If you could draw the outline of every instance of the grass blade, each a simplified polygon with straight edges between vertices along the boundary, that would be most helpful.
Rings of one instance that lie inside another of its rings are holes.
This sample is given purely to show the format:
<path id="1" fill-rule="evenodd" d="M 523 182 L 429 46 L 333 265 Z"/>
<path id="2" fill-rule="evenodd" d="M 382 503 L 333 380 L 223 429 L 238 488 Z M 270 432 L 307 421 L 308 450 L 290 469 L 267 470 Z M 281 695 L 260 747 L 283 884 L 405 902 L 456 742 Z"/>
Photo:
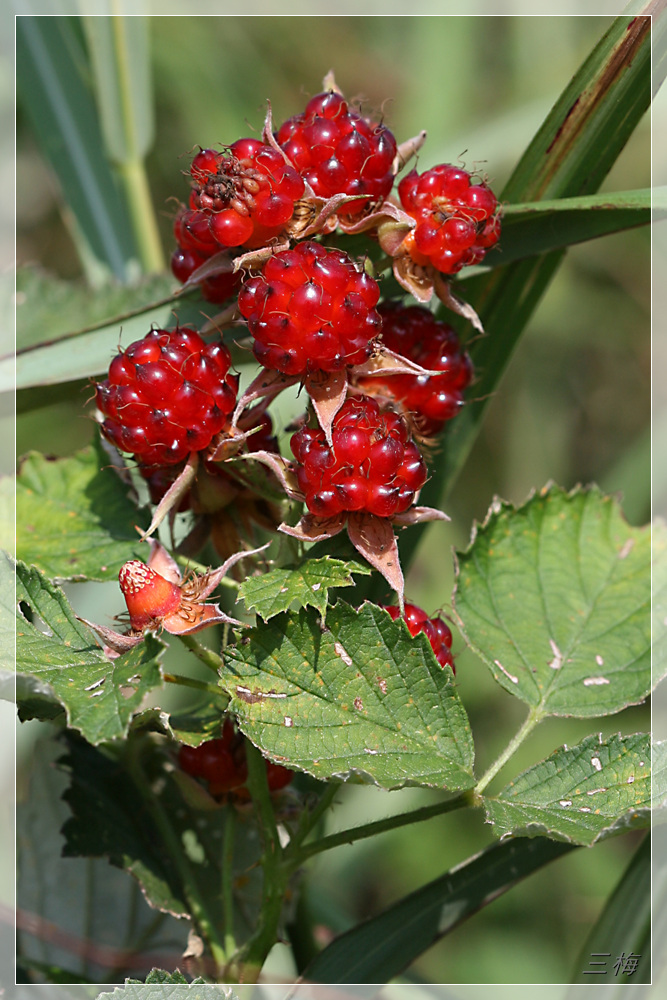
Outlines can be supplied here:
<path id="1" fill-rule="evenodd" d="M 94 104 L 86 82 L 87 62 L 85 53 L 70 18 L 18 16 L 16 35 L 17 82 L 21 106 L 25 111 L 60 182 L 65 200 L 74 212 L 83 233 L 97 258 L 107 264 L 117 279 L 126 280 L 128 263 L 136 254 L 128 214 L 105 156 Z"/>
<path id="2" fill-rule="evenodd" d="M 338 937 L 310 963 L 303 974 L 306 981 L 324 983 L 386 983 L 398 975 L 437 941 L 484 906 L 548 862 L 572 850 L 572 845 L 540 838 L 520 838 L 495 844 L 463 864 L 407 896 L 380 914 Z"/>

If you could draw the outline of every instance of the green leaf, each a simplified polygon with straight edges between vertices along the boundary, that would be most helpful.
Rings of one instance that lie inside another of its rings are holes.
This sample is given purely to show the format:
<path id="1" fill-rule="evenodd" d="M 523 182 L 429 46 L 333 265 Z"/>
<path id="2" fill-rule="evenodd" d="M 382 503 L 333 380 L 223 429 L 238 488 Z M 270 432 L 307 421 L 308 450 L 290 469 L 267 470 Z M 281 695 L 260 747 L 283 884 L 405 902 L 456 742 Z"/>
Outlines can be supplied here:
<path id="1" fill-rule="evenodd" d="M 99 446 L 95 444 L 67 458 L 50 459 L 36 452 L 29 453 L 21 464 L 16 482 L 17 520 L 17 556 L 25 562 L 34 565 L 49 577 L 60 580 L 111 580 L 117 578 L 120 567 L 130 559 L 145 558 L 148 548 L 140 541 L 136 525 L 145 530 L 150 519 L 146 510 L 139 510 L 130 497 L 130 487 L 122 481 Z"/>
<path id="2" fill-rule="evenodd" d="M 596 735 L 589 736 L 575 747 L 558 749 L 548 758 L 525 771 L 496 796 L 485 799 L 487 814 L 497 836 L 545 836 L 587 846 L 612 834 L 648 825 L 650 821 L 651 791 L 651 756 L 650 735 L 641 733 L 625 737 L 619 734 L 605 739 Z"/>
<path id="3" fill-rule="evenodd" d="M 323 779 L 353 775 L 386 788 L 417 785 L 459 790 L 472 786 L 473 745 L 469 724 L 450 671 L 440 667 L 424 634 L 411 638 L 403 622 L 393 622 L 386 611 L 366 603 L 358 613 L 340 600 L 328 613 L 326 629 L 315 612 L 304 610 L 283 614 L 246 632 L 236 647 L 225 649 L 225 667 L 221 682 L 231 695 L 231 710 L 237 714 L 242 731 L 270 758 Z"/>
<path id="4" fill-rule="evenodd" d="M 16 818 L 19 853 L 17 894 L 23 909 L 69 936 L 69 940 L 102 942 L 116 957 L 116 976 L 141 971 L 135 960 L 142 953 L 181 953 L 186 943 L 188 926 L 156 912 L 148 906 L 136 881 L 103 859 L 62 858 L 63 838 L 59 831 L 70 814 L 61 796 L 68 786 L 67 776 L 53 766 L 63 747 L 54 740 L 39 740 L 31 753 L 30 778 L 26 797 L 17 805 Z M 105 982 L 111 967 L 95 960 L 104 953 L 67 949 L 56 936 L 32 934 L 22 928 L 19 939 L 19 957 L 23 963 L 48 973 L 52 982 L 58 967 L 67 969 L 77 978 L 58 981 L 79 982 L 83 979 L 98 983 Z"/>
<path id="5" fill-rule="evenodd" d="M 265 621 L 288 609 L 294 601 L 301 607 L 311 606 L 318 609 L 323 616 L 327 607 L 328 590 L 332 588 L 354 586 L 352 572 L 370 576 L 370 568 L 355 562 L 346 562 L 326 556 L 318 559 L 308 559 L 297 566 L 276 568 L 259 576 L 249 577 L 241 583 L 238 596 L 244 600 L 248 609 L 254 608 Z"/>
<path id="6" fill-rule="evenodd" d="M 136 715 L 132 724 L 132 731 L 145 729 L 162 733 L 177 742 L 196 747 L 203 742 L 220 736 L 223 711 L 220 706 L 209 700 L 201 703 L 189 709 L 170 714 L 159 709 L 151 708 Z"/>
<path id="7" fill-rule="evenodd" d="M 71 774 L 71 783 L 64 797 L 73 813 L 63 827 L 66 857 L 107 857 L 111 864 L 130 872 L 139 882 L 151 906 L 178 916 L 195 916 L 206 913 L 212 926 L 221 930 L 224 924 L 221 863 L 223 855 L 221 839 L 226 824 L 234 826 L 232 872 L 234 929 L 239 944 L 251 934 L 258 918 L 262 878 L 258 861 L 262 843 L 252 812 L 240 811 L 230 804 L 201 811 L 183 797 L 174 774 L 186 776 L 174 768 L 174 758 L 144 736 L 135 736 L 124 742 L 96 749 L 76 738 L 68 737 L 68 753 L 60 762 Z"/>
<path id="8" fill-rule="evenodd" d="M 454 602 L 464 636 L 503 687 L 543 714 L 589 717 L 609 714 L 642 701 L 650 689 L 650 530 L 630 527 L 624 520 L 617 502 L 596 489 L 575 489 L 570 494 L 551 486 L 517 508 L 497 500 L 467 551 L 459 554 Z"/>
<path id="9" fill-rule="evenodd" d="M 88 84 L 89 70 L 85 53 L 70 18 L 22 16 L 17 19 L 16 32 L 17 79 L 20 103 L 30 119 L 36 136 L 56 172 L 65 197 L 94 253 L 121 280 L 127 280 L 127 262 L 136 255 L 128 214 L 105 156 L 94 103 Z"/>
<path id="10" fill-rule="evenodd" d="M 107 659 L 88 628 L 78 621 L 63 592 L 35 570 L 18 562 L 16 599 L 24 613 L 19 612 L 17 628 L 17 698 L 22 718 L 53 717 L 54 707 L 65 709 L 69 726 L 77 730 L 92 744 L 125 736 L 132 716 L 148 692 L 162 683 L 158 657 L 165 645 L 150 635 L 129 653 L 111 660 Z M 11 573 L 9 562 L 3 556 L 3 573 Z"/>
<path id="11" fill-rule="evenodd" d="M 667 187 L 625 192 L 541 201 L 524 204 L 508 204 L 503 207 L 502 238 L 497 247 L 487 253 L 484 262 L 485 268 L 506 265 L 515 260 L 535 256 L 550 251 L 657 221 L 667 215 Z"/>
<path id="12" fill-rule="evenodd" d="M 304 981 L 319 983 L 387 983 L 397 976 L 430 947 L 469 917 L 545 864 L 571 850 L 573 846 L 541 838 L 533 840 L 520 839 L 496 844 L 400 900 L 375 917 L 340 935 L 307 966 L 303 973 Z"/>
<path id="13" fill-rule="evenodd" d="M 594 970 L 602 971 L 602 967 L 590 965 L 592 956 L 608 956 L 604 968 L 608 976 L 613 973 L 615 982 L 632 984 L 651 983 L 650 939 L 651 935 L 651 838 L 645 836 L 613 891 L 589 934 L 573 971 L 571 983 L 588 984 L 595 981 Z M 631 955 L 638 956 L 637 969 L 629 976 L 619 969 L 615 971 L 616 960 L 622 955 L 627 957 Z"/>
<path id="14" fill-rule="evenodd" d="M 652 665 L 654 684 L 664 678 L 667 673 L 667 526 L 663 520 L 657 520 L 652 527 Z"/>
<path id="15" fill-rule="evenodd" d="M 16 276 L 16 292 L 17 348 L 20 353 L 36 346 L 45 346 L 80 336 L 79 331 L 92 330 L 111 325 L 116 326 L 116 339 L 111 350 L 115 349 L 120 338 L 127 343 L 127 319 L 170 304 L 175 300 L 174 290 L 177 283 L 171 274 L 152 275 L 128 286 L 114 281 L 93 289 L 81 282 L 66 281 L 32 267 L 19 267 Z M 144 334 L 149 330 L 150 324 L 144 315 L 141 324 Z M 70 358 L 75 345 L 69 344 Z"/>
<path id="16" fill-rule="evenodd" d="M 517 204 L 587 195 L 596 192 L 651 101 L 651 71 L 650 18 L 645 14 L 618 17 L 563 91 L 501 193 L 500 201 Z M 459 290 L 463 298 L 474 306 L 483 321 L 487 336 L 472 341 L 468 349 L 477 374 L 475 400 L 470 400 L 446 432 L 447 444 L 420 496 L 420 503 L 437 507 L 443 503 L 463 467 L 481 427 L 488 401 L 496 395 L 499 382 L 527 323 L 563 259 L 564 249 L 514 262 L 467 280 Z M 403 536 L 401 547 L 402 562 L 407 568 L 425 527 L 416 526 Z M 667 60 L 655 69 L 654 86 L 659 86 L 667 68 Z M 650 14 L 651 3 L 644 5 L 641 10 Z"/>
<path id="17" fill-rule="evenodd" d="M 97 1000 L 146 1000 L 146 990 L 134 988 L 151 984 L 150 1000 L 214 1000 L 218 997 L 222 1000 L 237 1000 L 236 995 L 227 987 L 217 987 L 200 977 L 188 981 L 177 969 L 172 973 L 154 967 L 144 981 L 133 979 L 125 979 L 125 986 L 114 989 L 111 993 L 104 992 L 99 994 Z M 158 986 L 168 986 L 174 988 L 166 989 L 157 989 Z M 192 989 L 198 986 L 206 986 L 204 990 Z"/>

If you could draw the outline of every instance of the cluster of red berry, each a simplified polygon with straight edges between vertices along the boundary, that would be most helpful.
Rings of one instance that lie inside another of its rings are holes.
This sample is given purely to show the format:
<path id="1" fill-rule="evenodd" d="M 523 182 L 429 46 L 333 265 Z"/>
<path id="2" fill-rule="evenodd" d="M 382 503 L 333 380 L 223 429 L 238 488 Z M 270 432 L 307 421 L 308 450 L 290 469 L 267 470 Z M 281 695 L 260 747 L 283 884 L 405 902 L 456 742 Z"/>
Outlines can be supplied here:
<path id="1" fill-rule="evenodd" d="M 390 196 L 397 175 L 424 138 L 398 145 L 388 126 L 353 109 L 333 84 L 275 131 L 268 116 L 261 139 L 240 139 L 222 151 L 201 148 L 190 163 L 190 200 L 177 211 L 172 271 L 179 281 L 198 284 L 205 298 L 221 303 L 233 298 L 220 326 L 246 323 L 261 372 L 240 400 L 229 349 L 219 338 L 209 343 L 194 329 L 154 330 L 119 353 L 96 391 L 103 435 L 122 452 L 132 455 L 159 509 L 191 510 L 206 530 L 192 533 L 200 547 L 209 536 L 222 556 L 238 550 L 253 521 L 274 530 L 282 513 L 241 480 L 226 461 L 243 449 L 266 467 L 261 471 L 306 507 L 299 526 L 281 524 L 279 529 L 307 540 L 330 537 L 346 525 L 354 545 L 398 592 L 400 607 L 386 608 L 394 619 L 401 613 L 411 634 L 425 632 L 440 665 L 453 668 L 451 631 L 444 622 L 403 601 L 403 583 L 393 527 L 443 515 L 415 504 L 429 473 L 420 447 L 458 413 L 474 372 L 454 330 L 425 307 L 433 292 L 451 307 L 454 302 L 445 277 L 481 260 L 499 238 L 499 206 L 488 185 L 455 165 L 441 164 L 420 174 L 413 170 L 398 183 L 397 198 Z M 214 795 L 240 787 L 245 780 L 244 743 L 228 722 L 220 739 L 180 751 L 182 769 L 207 781 Z M 302 383 L 311 405 L 290 439 L 293 461 L 280 456 L 266 409 L 272 398 L 288 384 Z M 334 230 L 376 237 L 384 254 L 375 267 L 325 243 Z M 388 268 L 420 305 L 381 300 L 379 277 Z M 269 763 L 269 787 L 280 787 L 285 770 Z M 149 607 L 144 617 L 153 628 L 163 612 Z"/>
<path id="2" fill-rule="evenodd" d="M 204 742 L 195 748 L 184 744 L 179 748 L 178 759 L 180 768 L 186 773 L 207 783 L 208 790 L 213 797 L 221 797 L 233 793 L 235 799 L 244 799 L 248 797 L 245 787 L 248 771 L 246 758 L 245 739 L 241 733 L 235 730 L 231 719 L 227 718 L 223 724 L 221 736 Z M 292 781 L 294 774 L 291 770 L 269 760 L 265 760 L 268 787 L 270 792 L 276 792 L 284 788 Z"/>

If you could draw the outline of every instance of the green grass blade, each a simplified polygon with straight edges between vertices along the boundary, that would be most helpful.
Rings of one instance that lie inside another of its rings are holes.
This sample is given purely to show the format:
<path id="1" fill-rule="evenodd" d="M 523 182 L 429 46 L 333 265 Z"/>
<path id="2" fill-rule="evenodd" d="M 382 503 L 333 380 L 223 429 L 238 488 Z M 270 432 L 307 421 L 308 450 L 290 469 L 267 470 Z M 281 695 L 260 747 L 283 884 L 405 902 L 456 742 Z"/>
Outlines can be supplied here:
<path id="1" fill-rule="evenodd" d="M 576 984 L 609 982 L 634 984 L 651 983 L 650 940 L 651 908 L 651 840 L 648 834 L 642 841 L 623 875 L 613 891 L 585 942 L 574 968 L 571 982 Z M 619 967 L 618 974 L 614 974 L 614 963 L 619 956 L 639 955 L 636 971 L 627 976 Z M 590 966 L 590 960 L 593 953 L 606 956 L 606 978 L 591 972 L 595 968 L 602 970 L 602 966 Z"/>
<path id="2" fill-rule="evenodd" d="M 488 253 L 484 262 L 485 267 L 504 266 L 515 260 L 536 256 L 550 251 L 657 221 L 667 216 L 667 188 L 661 188 L 507 205 L 504 211 L 501 244 Z"/>
<path id="3" fill-rule="evenodd" d="M 500 198 L 510 203 L 573 197 L 593 193 L 604 179 L 649 104 L 651 93 L 650 58 L 650 18 L 645 15 L 635 18 L 618 16 L 564 91 L 523 156 Z M 478 377 L 475 394 L 447 433 L 444 451 L 421 495 L 420 503 L 438 506 L 450 491 L 477 437 L 488 401 L 497 390 L 501 376 L 526 325 L 566 252 L 556 249 L 548 254 L 517 261 L 466 280 L 462 294 L 480 314 L 487 334 L 470 345 L 470 352 Z M 403 536 L 402 559 L 407 565 L 424 530 L 419 525 Z"/>
<path id="4" fill-rule="evenodd" d="M 100 261 L 106 263 L 116 277 L 124 281 L 127 276 L 127 264 L 136 254 L 128 213 L 105 156 L 94 104 L 87 82 L 88 67 L 85 53 L 70 18 L 19 16 L 16 22 L 17 83 L 21 107 L 30 119 L 35 134 L 58 177 L 64 196 L 93 252 Z"/>
<path id="5" fill-rule="evenodd" d="M 111 16 L 107 17 L 83 16 L 83 23 L 90 53 L 95 83 L 95 93 L 103 136 L 108 154 L 122 181 L 143 266 L 147 272 L 161 271 L 164 263 L 158 228 L 145 169 L 144 159 L 154 140 L 154 124 L 147 23 L 144 17 Z"/>
<path id="6" fill-rule="evenodd" d="M 540 838 L 532 839 L 521 838 L 495 844 L 456 869 L 443 875 L 402 899 L 378 915 L 338 937 L 311 962 L 303 974 L 306 981 L 332 984 L 353 983 L 386 983 L 397 976 L 437 941 L 498 896 L 550 861 L 572 850 L 572 845 Z"/>

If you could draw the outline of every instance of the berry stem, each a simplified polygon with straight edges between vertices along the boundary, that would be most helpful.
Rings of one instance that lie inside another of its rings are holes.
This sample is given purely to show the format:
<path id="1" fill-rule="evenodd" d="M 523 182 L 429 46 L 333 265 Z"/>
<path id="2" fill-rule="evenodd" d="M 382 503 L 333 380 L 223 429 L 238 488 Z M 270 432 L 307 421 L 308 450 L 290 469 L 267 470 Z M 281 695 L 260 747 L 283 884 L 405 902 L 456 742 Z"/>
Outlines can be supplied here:
<path id="1" fill-rule="evenodd" d="M 478 797 L 495 776 L 514 754 L 532 731 L 545 715 L 539 708 L 531 708 L 525 721 L 514 737 L 510 741 L 505 749 L 478 782 L 474 790 L 474 795 Z"/>
<path id="2" fill-rule="evenodd" d="M 423 822 L 436 816 L 472 805 L 470 793 L 463 793 L 456 797 L 440 803 L 415 810 L 409 813 L 401 813 L 387 818 L 335 833 L 306 845 L 298 850 L 298 856 L 295 860 L 295 867 L 299 866 L 308 858 L 341 845 L 348 844 L 385 832 L 418 822 Z"/>
<path id="3" fill-rule="evenodd" d="M 158 273 L 166 267 L 152 203 L 150 191 L 143 161 L 139 160 L 129 160 L 116 165 L 124 188 L 135 238 L 142 268 L 147 273 Z"/>
<path id="4" fill-rule="evenodd" d="M 223 664 L 222 658 L 212 650 L 204 646 L 196 639 L 190 635 L 179 635 L 178 637 L 183 644 L 188 649 L 203 663 L 218 676 Z"/>
<path id="5" fill-rule="evenodd" d="M 187 687 L 206 692 L 213 695 L 218 699 L 227 697 L 227 701 L 219 703 L 219 706 L 223 711 L 228 703 L 229 698 L 222 689 L 214 685 L 181 675 L 168 674 L 166 673 L 162 675 L 165 682 Z"/>
<path id="6" fill-rule="evenodd" d="M 291 857 L 297 856 L 299 864 L 303 856 L 300 852 L 301 845 L 306 838 L 310 834 L 324 814 L 332 805 L 341 785 L 340 781 L 333 781 L 328 783 L 323 793 L 312 810 L 304 810 L 301 816 L 298 828 L 291 837 L 286 853 Z"/>

